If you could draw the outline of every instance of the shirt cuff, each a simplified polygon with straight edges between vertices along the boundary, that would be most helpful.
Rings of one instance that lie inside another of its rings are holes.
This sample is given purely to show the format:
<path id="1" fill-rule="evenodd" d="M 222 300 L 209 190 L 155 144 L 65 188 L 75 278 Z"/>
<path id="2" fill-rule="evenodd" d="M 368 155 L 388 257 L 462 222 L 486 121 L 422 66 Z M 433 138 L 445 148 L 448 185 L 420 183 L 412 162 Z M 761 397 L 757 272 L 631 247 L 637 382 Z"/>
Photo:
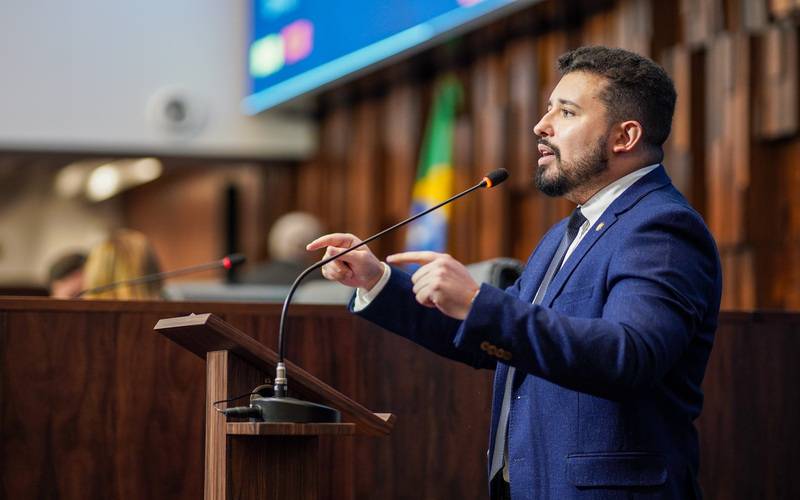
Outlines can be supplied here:
<path id="1" fill-rule="evenodd" d="M 369 290 L 362 288 L 357 288 L 355 298 L 353 305 L 353 312 L 358 312 L 366 308 L 378 295 L 383 289 L 387 283 L 391 274 L 391 269 L 385 262 L 381 262 L 384 270 L 382 275 L 378 282 Z"/>

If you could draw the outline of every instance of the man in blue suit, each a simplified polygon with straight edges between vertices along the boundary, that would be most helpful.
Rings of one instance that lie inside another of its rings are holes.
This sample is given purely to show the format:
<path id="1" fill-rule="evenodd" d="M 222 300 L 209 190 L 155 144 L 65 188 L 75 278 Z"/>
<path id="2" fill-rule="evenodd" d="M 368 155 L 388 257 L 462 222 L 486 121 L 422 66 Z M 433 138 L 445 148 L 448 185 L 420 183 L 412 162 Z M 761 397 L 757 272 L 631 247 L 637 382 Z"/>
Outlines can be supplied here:
<path id="1" fill-rule="evenodd" d="M 669 134 L 676 95 L 667 73 L 650 60 L 624 50 L 585 46 L 558 59 L 562 78 L 552 93 L 546 112 L 535 128 L 541 154 L 535 176 L 537 187 L 548 195 L 565 197 L 577 205 L 571 217 L 553 226 L 533 252 L 520 279 L 506 291 L 474 282 L 463 265 L 448 255 L 414 251 L 387 257 L 386 262 L 423 264 L 412 276 L 379 261 L 366 247 L 325 266 L 323 275 L 359 289 L 351 307 L 363 317 L 443 355 L 479 368 L 495 369 L 494 396 L 488 470 L 492 498 L 539 499 L 699 499 L 697 434 L 693 424 L 702 407 L 701 384 L 716 329 L 721 293 L 721 272 L 716 246 L 703 221 L 671 183 L 662 165 L 662 145 Z M 326 257 L 360 242 L 353 234 L 330 234 L 311 243 L 308 249 L 327 248 Z"/>

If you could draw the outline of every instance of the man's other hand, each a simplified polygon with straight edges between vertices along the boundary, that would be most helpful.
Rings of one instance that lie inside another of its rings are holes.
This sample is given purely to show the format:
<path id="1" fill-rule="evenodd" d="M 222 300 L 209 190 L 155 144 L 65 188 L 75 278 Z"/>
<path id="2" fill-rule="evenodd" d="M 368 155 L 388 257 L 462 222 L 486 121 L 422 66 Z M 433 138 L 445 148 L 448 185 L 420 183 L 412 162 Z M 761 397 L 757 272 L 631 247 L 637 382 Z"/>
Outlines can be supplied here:
<path id="1" fill-rule="evenodd" d="M 415 251 L 391 255 L 386 259 L 389 263 L 402 265 L 414 263 L 422 265 L 412 276 L 413 288 L 417 301 L 424 306 L 436 308 L 446 315 L 458 319 L 465 319 L 471 308 L 473 300 L 479 289 L 479 285 L 474 281 L 464 265 L 448 255 L 429 251 Z"/>

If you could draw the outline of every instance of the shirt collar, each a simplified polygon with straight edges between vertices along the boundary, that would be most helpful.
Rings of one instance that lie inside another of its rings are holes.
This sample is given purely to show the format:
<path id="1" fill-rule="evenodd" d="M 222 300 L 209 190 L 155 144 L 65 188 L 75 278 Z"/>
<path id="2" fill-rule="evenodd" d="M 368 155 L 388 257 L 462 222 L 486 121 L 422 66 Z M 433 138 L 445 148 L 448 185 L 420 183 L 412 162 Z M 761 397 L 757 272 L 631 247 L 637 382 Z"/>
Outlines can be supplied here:
<path id="1" fill-rule="evenodd" d="M 661 165 L 657 163 L 636 170 L 612 182 L 593 195 L 587 202 L 579 206 L 581 212 L 588 221 L 590 228 L 598 220 L 606 209 L 627 189 L 637 181 Z"/>

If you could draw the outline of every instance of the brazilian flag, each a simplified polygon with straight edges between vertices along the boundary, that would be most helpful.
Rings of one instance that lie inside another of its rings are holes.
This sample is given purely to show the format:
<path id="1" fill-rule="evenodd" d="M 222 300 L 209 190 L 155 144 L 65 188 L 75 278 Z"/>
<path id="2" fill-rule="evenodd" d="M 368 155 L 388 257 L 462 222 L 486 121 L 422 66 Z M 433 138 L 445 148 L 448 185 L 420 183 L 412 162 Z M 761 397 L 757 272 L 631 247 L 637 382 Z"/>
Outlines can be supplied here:
<path id="1" fill-rule="evenodd" d="M 462 89 L 458 80 L 453 76 L 447 76 L 437 83 L 420 155 L 417 173 L 412 195 L 411 214 L 415 215 L 448 198 L 453 195 L 453 142 L 457 107 L 461 99 Z M 445 206 L 411 223 L 407 234 L 406 249 L 410 251 L 427 250 L 445 253 L 447 246 L 447 231 L 450 214 L 450 206 Z"/>

